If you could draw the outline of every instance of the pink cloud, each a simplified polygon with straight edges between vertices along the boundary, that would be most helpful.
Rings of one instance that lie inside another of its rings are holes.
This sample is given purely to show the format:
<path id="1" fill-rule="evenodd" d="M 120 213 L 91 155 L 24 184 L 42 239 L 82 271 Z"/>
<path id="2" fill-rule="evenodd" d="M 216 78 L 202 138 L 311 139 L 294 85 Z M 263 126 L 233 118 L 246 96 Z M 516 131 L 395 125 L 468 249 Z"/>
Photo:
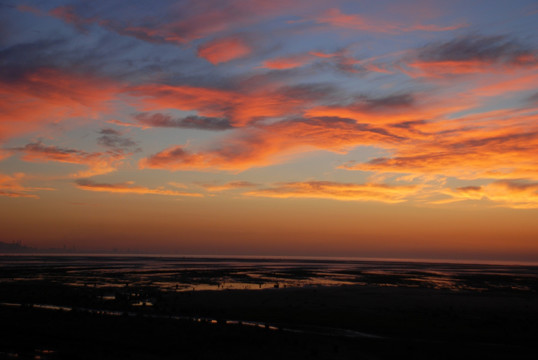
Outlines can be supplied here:
<path id="1" fill-rule="evenodd" d="M 326 24 L 335 27 L 362 31 L 384 33 L 392 33 L 414 31 L 427 31 L 431 32 L 456 30 L 468 26 L 465 24 L 459 24 L 448 26 L 441 26 L 430 24 L 419 24 L 409 25 L 391 22 L 359 14 L 348 14 L 342 13 L 340 9 L 336 8 L 332 8 L 315 17 L 313 20 L 321 24 Z"/>
<path id="2" fill-rule="evenodd" d="M 295 68 L 303 66 L 313 61 L 316 58 L 312 55 L 308 54 L 298 54 L 289 56 L 279 57 L 267 60 L 264 61 L 262 67 L 272 69 L 282 70 Z"/>
<path id="3" fill-rule="evenodd" d="M 229 37 L 216 39 L 203 44 L 198 49 L 198 56 L 203 58 L 215 65 L 233 60 L 250 54 L 252 50 L 245 40 L 237 36 L 233 36 Z"/>

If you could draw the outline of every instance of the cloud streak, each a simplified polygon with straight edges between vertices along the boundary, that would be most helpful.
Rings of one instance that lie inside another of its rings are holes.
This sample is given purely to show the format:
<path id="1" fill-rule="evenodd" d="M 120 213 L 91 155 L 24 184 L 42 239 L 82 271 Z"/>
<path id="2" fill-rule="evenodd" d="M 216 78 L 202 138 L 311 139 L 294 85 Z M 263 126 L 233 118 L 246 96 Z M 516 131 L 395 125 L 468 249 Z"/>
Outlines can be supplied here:
<path id="1" fill-rule="evenodd" d="M 172 116 L 159 113 L 150 114 L 146 113 L 135 114 L 134 117 L 138 122 L 146 127 L 175 128 L 197 129 L 202 130 L 216 130 L 218 131 L 231 129 L 233 128 L 228 119 L 224 118 L 197 116 L 188 116 L 181 118 L 173 118 Z"/>
<path id="2" fill-rule="evenodd" d="M 234 190 L 255 187 L 259 186 L 258 184 L 247 181 L 233 181 L 221 185 L 204 183 L 198 183 L 198 185 L 202 187 L 206 190 L 210 192 L 218 192 L 230 190 Z"/>
<path id="3" fill-rule="evenodd" d="M 148 194 L 155 195 L 176 196 L 185 197 L 202 197 L 202 194 L 171 190 L 166 189 L 161 187 L 157 188 L 150 188 L 134 185 L 134 182 L 116 183 L 100 183 L 87 179 L 80 179 L 75 181 L 77 188 L 88 191 L 113 193 L 124 194 L 135 194 L 144 195 Z"/>
<path id="4" fill-rule="evenodd" d="M 534 182 L 527 182 L 519 180 L 506 180 L 489 183 L 483 186 L 475 186 L 461 187 L 454 190 L 450 189 L 444 189 L 444 194 L 450 196 L 450 199 L 442 201 L 440 203 L 468 200 L 489 200 L 501 206 L 519 209 L 533 209 L 538 208 L 538 183 Z"/>
<path id="5" fill-rule="evenodd" d="M 37 199 L 40 197 L 32 192 L 44 190 L 54 190 L 50 188 L 36 187 L 28 187 L 21 184 L 25 179 L 26 175 L 23 173 L 17 173 L 10 175 L 0 173 L 0 196 L 16 198 L 32 198 Z"/>
<path id="6" fill-rule="evenodd" d="M 418 31 L 439 32 L 456 30 L 465 27 L 465 24 L 459 24 L 447 26 L 442 26 L 431 24 L 421 24 L 409 25 L 386 21 L 360 14 L 349 14 L 343 13 L 339 8 L 333 8 L 324 12 L 313 19 L 316 23 L 329 25 L 335 27 L 353 30 L 369 32 L 393 34 L 401 32 Z"/>
<path id="7" fill-rule="evenodd" d="M 52 161 L 71 164 L 75 164 L 87 166 L 90 169 L 73 174 L 74 177 L 86 177 L 105 174 L 116 170 L 126 156 L 125 154 L 111 151 L 103 152 L 87 152 L 80 150 L 68 148 L 64 148 L 55 146 L 48 146 L 40 142 L 28 143 L 23 147 L 11 149 L 23 154 L 22 160 L 33 162 L 45 162 Z"/>
<path id="8" fill-rule="evenodd" d="M 475 34 L 460 37 L 444 42 L 435 42 L 427 45 L 417 50 L 415 59 L 409 59 L 407 65 L 412 69 L 408 72 L 411 76 L 444 77 L 452 75 L 475 74 L 486 72 L 502 73 L 515 68 L 535 68 L 538 64 L 538 53 L 536 49 L 506 36 L 487 36 Z"/>
<path id="9" fill-rule="evenodd" d="M 399 203 L 414 195 L 419 191 L 420 187 L 415 185 L 398 185 L 376 184 L 368 183 L 364 184 L 344 183 L 324 181 L 312 181 L 308 182 L 295 182 L 280 184 L 274 187 L 247 192 L 243 194 L 249 196 L 279 198 L 311 198 L 328 199 L 344 201 L 375 201 L 387 203 Z"/>

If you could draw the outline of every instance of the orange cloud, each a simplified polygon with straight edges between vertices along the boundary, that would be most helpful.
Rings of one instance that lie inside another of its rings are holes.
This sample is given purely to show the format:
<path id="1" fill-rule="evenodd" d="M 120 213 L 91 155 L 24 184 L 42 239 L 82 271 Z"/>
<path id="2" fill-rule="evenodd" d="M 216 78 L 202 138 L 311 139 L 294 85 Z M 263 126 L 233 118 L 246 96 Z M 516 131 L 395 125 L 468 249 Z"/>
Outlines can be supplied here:
<path id="1" fill-rule="evenodd" d="M 108 173 L 116 170 L 126 156 L 127 155 L 117 151 L 96 152 L 90 153 L 76 149 L 62 148 L 54 146 L 47 146 L 39 142 L 28 144 L 21 148 L 16 148 L 15 150 L 23 153 L 22 159 L 26 161 L 39 162 L 44 162 L 53 161 L 65 163 L 84 165 L 90 169 L 71 175 L 75 177 L 88 177 Z"/>
<path id="2" fill-rule="evenodd" d="M 165 189 L 161 187 L 153 189 L 139 186 L 135 186 L 133 182 L 117 183 L 113 184 L 103 183 L 99 183 L 86 179 L 80 179 L 75 182 L 77 187 L 83 190 L 99 192 L 121 193 L 138 194 L 151 194 L 158 195 L 177 196 L 198 197 L 202 197 L 202 194 L 195 193 L 191 193 Z"/>
<path id="3" fill-rule="evenodd" d="M 402 186 L 381 184 L 363 184 L 343 183 L 324 181 L 313 181 L 309 182 L 302 182 L 284 183 L 272 188 L 251 191 L 243 194 L 247 196 L 253 196 L 279 198 L 314 198 L 329 199 L 345 201 L 376 201 L 388 203 L 397 203 L 402 202 L 419 191 L 421 187 L 413 185 Z"/>
<path id="4" fill-rule="evenodd" d="M 304 96 L 305 90 L 301 89 L 298 95 L 282 88 L 273 89 L 266 87 L 249 92 L 175 86 L 154 86 L 137 87 L 135 95 L 142 98 L 143 107 L 166 107 L 176 105 L 195 108 L 205 116 L 229 119 L 236 128 L 229 135 L 220 138 L 209 147 L 174 146 L 142 159 L 139 164 L 141 168 L 177 170 L 215 170 L 238 171 L 280 163 L 298 154 L 321 149 L 344 154 L 355 147 L 368 145 L 384 149 L 393 155 L 363 163 L 351 162 L 344 164 L 341 168 L 379 173 L 395 173 L 423 175 L 437 174 L 468 179 L 487 178 L 498 179 L 521 178 L 535 179 L 538 175 L 538 167 L 536 163 L 537 115 L 532 109 L 522 110 L 507 109 L 480 113 L 479 96 L 471 91 L 464 96 L 459 93 L 457 101 L 449 94 L 439 97 L 424 93 L 409 94 L 405 93 L 376 98 L 357 96 L 353 102 L 344 105 L 318 106 L 312 96 Z M 275 121 L 271 123 L 257 120 L 278 118 L 286 115 L 290 120 Z M 464 110 L 474 113 L 466 116 L 453 116 Z M 296 118 L 289 116 L 291 111 L 303 115 Z"/>
<path id="5" fill-rule="evenodd" d="M 178 109 L 188 111 L 196 110 L 200 114 L 204 116 L 224 117 L 229 109 L 229 107 L 234 105 L 242 94 L 232 91 L 190 86 L 176 86 L 152 84 L 147 85 L 133 86 L 128 89 L 129 94 L 139 98 L 134 105 L 138 105 L 142 110 L 146 111 L 168 109 Z"/>
<path id="6" fill-rule="evenodd" d="M 119 86 L 108 80 L 86 75 L 71 74 L 52 69 L 41 68 L 24 73 L 12 81 L 0 81 L 0 96 L 3 100 L 0 104 L 0 140 L 35 130 L 47 123 L 56 123 L 71 118 L 81 117 L 88 118 L 94 118 L 109 110 L 109 101 L 113 100 L 119 91 Z"/>
<path id="7" fill-rule="evenodd" d="M 404 93 L 375 98 L 358 98 L 354 103 L 343 105 L 319 106 L 311 107 L 305 111 L 305 116 L 312 117 L 337 117 L 354 119 L 358 122 L 373 124 L 380 126 L 384 124 L 394 124 L 425 119 L 431 122 L 439 119 L 443 119 L 447 114 L 469 109 L 476 105 L 476 100 L 471 97 L 456 101 L 446 98 L 433 98 L 427 94 L 419 94 L 413 95 Z M 415 136 L 420 136 L 420 134 L 415 134 Z M 401 131 L 405 131 L 402 127 Z"/>
<path id="8" fill-rule="evenodd" d="M 499 181 L 486 185 L 484 191 L 486 197 L 493 201 L 503 203 L 507 206 L 515 208 L 538 208 L 538 183 L 531 183 L 519 181 Z"/>
<path id="9" fill-rule="evenodd" d="M 394 156 L 373 159 L 365 163 L 352 162 L 344 164 L 342 168 L 353 170 L 369 171 L 380 173 L 437 174 L 467 179 L 477 179 L 481 178 L 500 179 L 521 178 L 538 179 L 538 163 L 537 159 L 538 139 L 538 114 L 532 109 L 524 110 L 506 110 L 472 115 L 456 119 L 445 120 L 429 125 L 433 131 L 429 133 L 422 132 L 422 136 L 397 144 L 394 148 Z"/>
<path id="10" fill-rule="evenodd" d="M 248 89 L 226 90 L 201 87 L 160 85 L 149 85 L 133 86 L 128 89 L 129 94 L 138 98 L 133 104 L 143 111 L 149 111 L 167 109 L 178 109 L 188 111 L 196 110 L 200 116 L 229 119 L 230 124 L 234 126 L 242 126 L 261 119 L 275 117 L 288 116 L 298 113 L 303 109 L 319 99 L 320 94 L 316 94 L 317 89 L 299 88 L 276 88 L 269 86 L 261 86 L 256 89 Z"/>
<path id="11" fill-rule="evenodd" d="M 494 202 L 506 207 L 523 209 L 538 208 L 538 183 L 534 183 L 510 180 L 498 181 L 482 186 L 461 187 L 454 190 L 450 189 L 445 189 L 443 193 L 450 196 L 451 198 L 442 202 L 447 202 L 467 200 L 479 200 L 486 199 Z"/>
<path id="12" fill-rule="evenodd" d="M 233 60 L 247 55 L 251 53 L 251 48 L 245 41 L 245 40 L 237 36 L 233 36 L 231 37 L 221 38 L 210 41 L 202 45 L 198 49 L 198 56 L 203 58 L 215 65 Z"/>
<path id="13" fill-rule="evenodd" d="M 450 99 L 434 99 L 426 94 L 418 94 L 417 101 L 409 94 L 399 94 L 376 98 L 359 97 L 353 104 L 321 106 L 325 98 L 331 99 L 331 89 L 313 85 L 290 87 L 280 87 L 262 86 L 255 88 L 227 90 L 187 86 L 154 85 L 131 86 L 127 92 L 138 99 L 132 104 L 144 111 L 149 111 L 173 108 L 188 111 L 196 110 L 200 116 L 227 119 L 232 126 L 239 127 L 265 119 L 282 117 L 305 116 L 309 118 L 336 117 L 354 119 L 358 122 L 381 124 L 427 119 L 432 120 L 453 112 L 465 110 L 476 104 L 473 98 L 465 99 L 455 102 Z"/>
<path id="14" fill-rule="evenodd" d="M 489 84 L 478 87 L 472 90 L 473 93 L 479 96 L 496 96 L 512 92 L 532 90 L 537 88 L 538 80 L 538 74 L 535 70 L 534 72 L 521 72 L 509 74 L 503 77 L 492 80 L 488 80 Z"/>
<path id="15" fill-rule="evenodd" d="M 176 146 L 169 148 L 142 160 L 139 164 L 141 168 L 153 168 L 173 170 L 216 170 L 241 171 L 254 167 L 266 166 L 282 162 L 295 154 L 320 149 L 343 153 L 356 146 L 363 145 L 371 145 L 390 144 L 399 141 L 398 137 L 384 129 L 356 122 L 351 119 L 328 117 L 302 119 L 278 122 L 270 125 L 242 129 L 242 131 L 222 139 L 219 147 L 213 147 L 206 150 L 192 151 L 184 146 Z"/>
<path id="16" fill-rule="evenodd" d="M 21 184 L 24 179 L 26 175 L 22 173 L 16 173 L 12 175 L 8 175 L 0 173 L 0 196 L 13 197 L 35 198 L 39 198 L 39 196 L 34 194 L 29 194 L 29 192 L 34 192 L 42 190 L 54 190 L 49 188 L 29 187 L 24 186 Z"/>

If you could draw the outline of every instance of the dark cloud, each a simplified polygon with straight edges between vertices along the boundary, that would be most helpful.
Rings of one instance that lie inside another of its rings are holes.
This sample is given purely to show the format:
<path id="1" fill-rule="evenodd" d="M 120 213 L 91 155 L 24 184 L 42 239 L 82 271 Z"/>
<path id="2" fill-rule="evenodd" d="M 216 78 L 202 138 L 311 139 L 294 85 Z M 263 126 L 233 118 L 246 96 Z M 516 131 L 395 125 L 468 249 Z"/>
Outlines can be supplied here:
<path id="1" fill-rule="evenodd" d="M 316 118 L 311 118 L 296 120 L 293 122 L 301 122 L 312 127 L 319 128 L 323 128 L 328 130 L 332 129 L 336 129 L 347 130 L 348 133 L 363 132 L 369 132 L 378 134 L 390 137 L 401 139 L 399 136 L 392 134 L 385 129 L 376 127 L 369 124 L 363 123 L 358 123 L 355 119 L 336 117 L 314 117 Z M 281 123 L 284 124 L 290 121 L 286 121 Z"/>
<path id="2" fill-rule="evenodd" d="M 278 92 L 282 94 L 286 97 L 302 100 L 307 100 L 311 101 L 336 99 L 340 97 L 339 95 L 342 95 L 338 89 L 334 85 L 324 84 L 302 84 L 298 85 L 281 87 Z"/>
<path id="3" fill-rule="evenodd" d="M 158 113 L 152 114 L 144 113 L 134 114 L 134 118 L 142 124 L 152 127 L 179 128 L 197 129 L 204 130 L 215 130 L 219 131 L 233 128 L 228 119 L 224 118 L 197 116 L 194 115 L 181 118 L 174 118 L 169 115 Z"/>
<path id="4" fill-rule="evenodd" d="M 114 129 L 110 128 L 104 128 L 99 131 L 99 134 L 106 135 L 115 135 L 120 136 L 121 134 L 122 133 Z"/>
<path id="5" fill-rule="evenodd" d="M 497 181 L 493 183 L 495 184 L 499 184 L 504 186 L 512 190 L 527 191 L 531 191 L 538 195 L 538 183 L 536 182 L 533 183 L 531 182 L 520 180 L 505 180 L 503 181 Z"/>
<path id="6" fill-rule="evenodd" d="M 523 44 L 518 41 L 506 36 L 492 36 L 469 35 L 445 42 L 439 42 L 430 44 L 418 50 L 418 58 L 423 61 L 428 62 L 454 61 L 458 62 L 476 60 L 482 62 L 495 63 L 493 62 L 514 63 L 536 62 L 536 50 Z"/>
<path id="7" fill-rule="evenodd" d="M 215 146 L 193 152 L 183 145 L 174 146 L 141 160 L 140 168 L 160 168 L 175 171 L 180 170 L 205 169 L 214 168 L 224 170 L 243 170 L 254 167 L 267 166 L 279 161 L 277 155 L 283 152 L 293 152 L 305 146 L 341 152 L 358 145 L 377 143 L 399 143 L 403 138 L 393 134 L 383 128 L 364 123 L 357 123 L 354 119 L 335 117 L 315 117 L 309 118 L 290 119 L 272 123 L 258 123 L 243 128 L 221 139 L 220 143 Z"/>
<path id="8" fill-rule="evenodd" d="M 113 151 L 99 152 L 88 152 L 80 150 L 60 147 L 56 146 L 48 146 L 38 141 L 38 142 L 28 144 L 23 147 L 10 149 L 12 150 L 19 151 L 24 154 L 22 159 L 26 161 L 32 161 L 41 162 L 54 161 L 73 164 L 87 165 L 89 170 L 81 172 L 75 175 L 92 176 L 107 173 L 115 170 L 116 168 L 126 156 L 125 152 L 114 149 Z"/>
<path id="9" fill-rule="evenodd" d="M 38 153 L 46 155 L 52 158 L 58 157 L 62 158 L 67 155 L 81 155 L 85 156 L 89 154 L 83 151 L 74 149 L 65 148 L 54 146 L 48 146 L 43 144 L 43 143 L 39 141 L 37 142 L 28 144 L 23 147 L 16 148 L 12 148 L 11 150 L 20 151 L 27 153 Z"/>
<path id="10" fill-rule="evenodd" d="M 11 79 L 16 80 L 24 74 L 24 69 L 42 66 L 51 66 L 58 62 L 58 54 L 64 52 L 60 50 L 66 45 L 66 41 L 62 39 L 46 40 L 38 40 L 31 42 L 15 44 L 0 50 L 0 57 L 2 66 L 1 71 L 1 75 L 3 80 Z"/>
<path id="11" fill-rule="evenodd" d="M 498 136 L 493 136 L 477 139 L 472 139 L 454 143 L 449 145 L 448 148 L 454 150 L 459 150 L 464 149 L 476 151 L 476 149 L 484 147 L 487 148 L 496 147 L 499 151 L 503 150 L 508 151 L 522 151 L 532 149 L 535 147 L 534 142 L 538 137 L 538 132 L 530 132 L 526 133 L 514 133 Z"/>
<path id="12" fill-rule="evenodd" d="M 538 106 L 538 92 L 536 93 L 535 93 L 527 98 L 527 102 L 531 103 L 532 104 L 537 104 Z"/>
<path id="13" fill-rule="evenodd" d="M 95 5 L 94 2 L 81 2 L 73 5 L 59 6 L 51 10 L 49 14 L 58 18 L 82 31 L 93 25 L 99 26 L 122 35 L 157 44 L 170 44 L 183 45 L 198 39 L 206 38 L 225 32 L 231 32 L 238 28 L 246 26 L 257 25 L 259 21 L 278 13 L 285 9 L 293 8 L 294 4 L 281 0 L 275 0 L 270 2 L 257 0 L 237 0 L 225 1 L 217 0 L 195 1 L 191 0 L 177 1 L 161 0 L 158 7 L 149 2 L 142 1 L 130 1 L 127 8 L 124 1 L 109 1 Z M 119 13 L 123 16 L 118 16 L 113 16 Z"/>
<path id="14" fill-rule="evenodd" d="M 102 183 L 98 183 L 89 179 L 78 179 L 74 181 L 77 185 L 84 187 L 92 187 L 111 188 L 111 189 L 118 188 L 122 188 L 127 187 L 131 184 L 127 183 L 118 183 L 114 184 Z"/>
<path id="15" fill-rule="evenodd" d="M 105 75 L 110 78 L 117 79 L 126 79 L 131 81 L 152 78 L 157 74 L 162 74 L 165 68 L 168 72 L 186 72 L 192 77 L 202 77 L 197 73 L 203 73 L 193 62 L 194 55 L 187 52 L 178 52 L 168 47 L 160 48 L 158 52 L 153 49 L 158 46 L 149 43 L 137 41 L 131 37 L 120 36 L 115 32 L 94 32 L 86 34 L 81 34 L 70 31 L 50 31 L 58 27 L 48 27 L 39 25 L 47 19 L 40 16 L 35 19 L 36 26 L 40 26 L 40 31 L 35 35 L 33 40 L 14 43 L 0 47 L 0 71 L 4 72 L 3 78 L 13 77 L 38 68 L 44 68 L 65 69 L 69 72 L 83 73 L 93 75 Z M 5 24 L 0 21 L 0 43 L 2 31 L 8 34 L 8 39 L 20 31 L 21 24 Z M 91 4 L 92 11 L 100 6 Z M 152 54 L 149 56 L 141 56 L 141 54 Z"/>
<path id="16" fill-rule="evenodd" d="M 155 73 L 162 70 L 149 68 L 145 60 L 132 57 L 132 52 L 136 47 L 131 41 L 107 35 L 94 38 L 93 41 L 81 42 L 75 37 L 58 37 L 52 34 L 45 40 L 37 40 L 30 42 L 16 44 L 0 50 L 0 81 L 16 81 L 40 69 L 66 69 L 65 72 L 83 74 L 87 74 L 91 76 L 104 75 L 109 78 L 120 79 L 131 76 L 133 72 Z"/>
<path id="17" fill-rule="evenodd" d="M 399 156 L 391 158 L 383 157 L 375 158 L 368 161 L 367 164 L 377 166 L 383 166 L 396 169 L 400 168 L 411 167 L 425 167 L 429 163 L 436 162 L 440 163 L 448 158 L 448 161 L 452 161 L 453 156 L 449 153 L 441 152 L 439 153 L 430 153 L 412 156 Z M 346 165 L 353 167 L 353 163 L 350 162 Z"/>
<path id="18" fill-rule="evenodd" d="M 134 147 L 138 146 L 138 143 L 129 138 L 124 137 L 119 131 L 109 128 L 105 128 L 100 130 L 99 134 L 103 135 L 97 138 L 98 144 L 121 152 L 121 151 L 133 149 Z"/>
<path id="19" fill-rule="evenodd" d="M 371 111 L 388 109 L 399 108 L 403 108 L 411 106 L 414 104 L 414 98 L 412 94 L 395 94 L 382 97 L 372 97 L 361 95 L 356 103 L 351 106 L 356 107 L 362 109 Z"/>
<path id="20" fill-rule="evenodd" d="M 388 125 L 390 128 L 395 129 L 395 131 L 402 131 L 420 135 L 425 136 L 423 135 L 428 135 L 428 133 L 421 130 L 422 126 L 429 123 L 428 122 L 427 120 L 412 120 L 410 121 L 405 121 L 392 124 Z M 455 130 L 450 130 L 453 131 L 457 131 Z"/>
<path id="21" fill-rule="evenodd" d="M 401 122 L 394 124 L 389 125 L 392 127 L 406 129 L 412 129 L 416 126 L 418 126 L 423 125 L 428 123 L 428 121 L 424 120 L 415 120 L 411 121 L 407 121 Z"/>
<path id="22" fill-rule="evenodd" d="M 65 148 L 54 146 L 47 146 L 39 142 L 35 142 L 20 148 L 11 149 L 24 153 L 22 158 L 24 161 L 41 162 L 53 161 L 72 164 L 86 165 L 88 169 L 71 175 L 77 177 L 85 176 L 84 177 L 104 174 L 115 170 L 121 163 L 125 156 L 122 152 L 117 151 L 97 152 L 90 153 L 80 150 Z"/>

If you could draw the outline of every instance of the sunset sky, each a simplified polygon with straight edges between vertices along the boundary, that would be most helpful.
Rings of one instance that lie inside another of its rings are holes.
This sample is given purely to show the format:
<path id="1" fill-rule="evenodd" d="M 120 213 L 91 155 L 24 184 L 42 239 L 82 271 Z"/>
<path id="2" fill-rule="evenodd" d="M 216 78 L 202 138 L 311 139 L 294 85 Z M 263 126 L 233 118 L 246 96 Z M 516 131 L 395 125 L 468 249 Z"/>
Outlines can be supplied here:
<path id="1" fill-rule="evenodd" d="M 278 0 L 130 1 L 1 1 L 0 12 L 0 242 L 21 241 L 26 246 L 94 251 L 116 249 L 180 254 L 330 256 L 538 261 L 538 4 L 535 0 L 429 1 L 282 1 Z"/>

